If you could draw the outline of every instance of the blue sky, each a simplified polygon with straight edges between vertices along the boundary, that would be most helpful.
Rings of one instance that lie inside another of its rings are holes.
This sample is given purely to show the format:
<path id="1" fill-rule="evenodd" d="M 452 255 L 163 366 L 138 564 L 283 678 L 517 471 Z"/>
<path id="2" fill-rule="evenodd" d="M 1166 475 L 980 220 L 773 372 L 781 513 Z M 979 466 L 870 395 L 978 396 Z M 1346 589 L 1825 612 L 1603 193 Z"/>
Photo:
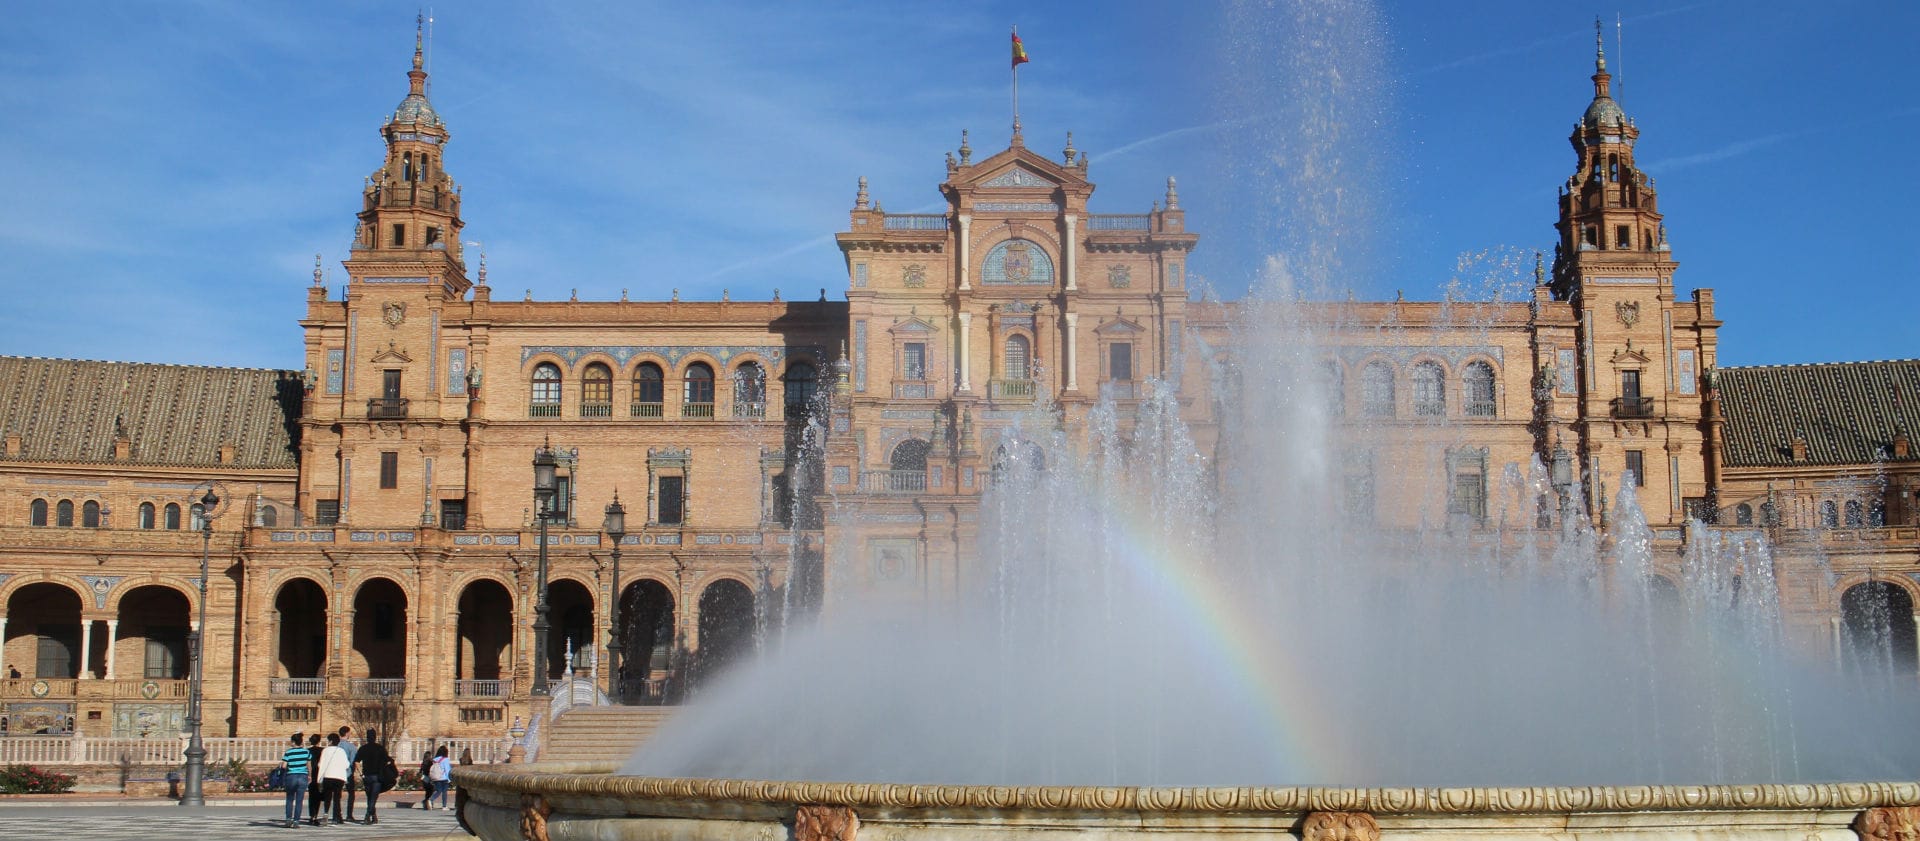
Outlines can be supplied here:
<path id="1" fill-rule="evenodd" d="M 1912 53 L 1920 3 L 1719 2 L 1591 7 L 1556 2 L 1225 4 L 1167 2 L 906 4 L 440 3 L 435 9 L 432 100 L 454 132 L 445 163 L 464 188 L 468 240 L 484 242 L 496 297 L 591 298 L 687 298 L 840 295 L 846 276 L 830 235 L 844 227 L 859 175 L 890 211 L 936 209 L 944 156 L 968 127 L 978 156 L 1005 146 L 1008 132 L 1007 25 L 1018 23 L 1034 62 L 1021 70 L 1027 144 L 1057 156 L 1067 130 L 1092 160 L 1096 212 L 1144 212 L 1174 174 L 1201 246 L 1190 266 L 1228 297 L 1241 293 L 1271 253 L 1339 243 L 1325 267 L 1362 297 L 1435 298 L 1456 277 L 1470 290 L 1510 285 L 1552 237 L 1554 191 L 1574 166 L 1566 135 L 1591 95 L 1592 17 L 1603 13 L 1624 107 L 1643 129 L 1638 161 L 1657 181 L 1683 288 L 1717 289 L 1723 365 L 1917 356 L 1912 305 L 1920 270 L 1909 206 L 1920 185 L 1909 147 L 1920 126 Z M 13 6 L 0 50 L 0 353 L 299 368 L 299 319 L 316 251 L 339 285 L 360 184 L 381 158 L 377 128 L 405 92 L 415 7 L 398 3 L 78 2 Z M 1310 101 L 1331 70 L 1339 70 L 1340 94 Z M 1616 11 L 1625 21 L 1624 54 L 1612 44 Z"/>

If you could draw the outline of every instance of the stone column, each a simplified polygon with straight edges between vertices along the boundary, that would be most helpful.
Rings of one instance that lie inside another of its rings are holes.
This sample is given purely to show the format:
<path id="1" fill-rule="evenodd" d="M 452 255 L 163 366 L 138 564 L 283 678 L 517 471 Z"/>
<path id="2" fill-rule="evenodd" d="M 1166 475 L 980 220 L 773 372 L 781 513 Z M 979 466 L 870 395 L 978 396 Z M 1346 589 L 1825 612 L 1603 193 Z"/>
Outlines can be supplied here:
<path id="1" fill-rule="evenodd" d="M 1063 245 L 1063 261 L 1065 273 L 1065 291 L 1077 291 L 1076 278 L 1076 215 L 1069 213 L 1064 216 L 1065 238 Z"/>
<path id="2" fill-rule="evenodd" d="M 9 673 L 6 666 L 4 644 L 6 638 L 5 633 L 7 618 L 5 615 L 0 615 L 0 679 L 4 679 Z"/>
<path id="3" fill-rule="evenodd" d="M 1077 326 L 1078 314 L 1069 312 L 1064 315 L 1066 327 L 1066 333 L 1062 351 L 1062 360 L 1066 370 L 1066 383 L 1065 388 L 1069 391 L 1078 391 L 1077 364 Z"/>
<path id="4" fill-rule="evenodd" d="M 958 336 L 959 370 L 959 390 L 963 392 L 971 392 L 970 331 L 972 313 L 963 311 L 958 314 L 959 327 Z"/>
<path id="5" fill-rule="evenodd" d="M 971 214 L 961 212 L 958 216 L 959 230 L 959 242 L 956 250 L 959 263 L 958 290 L 967 291 L 971 289 L 970 278 L 970 255 L 969 251 Z"/>
<path id="6" fill-rule="evenodd" d="M 115 650 L 117 646 L 117 619 L 106 620 L 107 628 L 107 635 L 105 657 L 105 669 L 104 680 L 114 680 Z"/>
<path id="7" fill-rule="evenodd" d="M 82 626 L 82 655 L 80 661 L 79 677 L 83 679 L 92 679 L 91 648 L 92 633 L 95 620 L 89 619 L 83 619 Z"/>

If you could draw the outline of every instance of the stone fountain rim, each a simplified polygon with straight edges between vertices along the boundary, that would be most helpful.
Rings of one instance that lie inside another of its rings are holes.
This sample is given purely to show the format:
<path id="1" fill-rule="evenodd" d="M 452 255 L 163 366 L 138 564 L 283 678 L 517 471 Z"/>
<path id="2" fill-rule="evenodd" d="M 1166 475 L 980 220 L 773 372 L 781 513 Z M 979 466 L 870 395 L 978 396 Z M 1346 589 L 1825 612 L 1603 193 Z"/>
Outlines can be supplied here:
<path id="1" fill-rule="evenodd" d="M 1394 814 L 1563 813 L 1747 810 L 1848 810 L 1920 805 L 1920 782 L 1850 782 L 1786 784 L 1417 788 L 996 786 L 665 778 L 622 775 L 609 763 L 538 763 L 502 770 L 461 767 L 454 771 L 462 788 L 547 797 L 611 798 L 627 801 L 726 801 L 761 804 L 846 806 L 856 809 L 988 809 L 992 810 L 1215 813 L 1350 811 Z"/>

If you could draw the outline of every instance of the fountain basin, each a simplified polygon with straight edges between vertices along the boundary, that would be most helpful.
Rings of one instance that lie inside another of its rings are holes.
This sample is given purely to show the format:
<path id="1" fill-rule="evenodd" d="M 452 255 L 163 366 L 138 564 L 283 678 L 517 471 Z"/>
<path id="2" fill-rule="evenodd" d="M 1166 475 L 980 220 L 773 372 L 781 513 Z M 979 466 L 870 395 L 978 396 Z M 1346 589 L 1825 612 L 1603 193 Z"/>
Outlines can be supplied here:
<path id="1" fill-rule="evenodd" d="M 1920 782 L 1705 786 L 1612 786 L 1540 788 L 1094 787 L 1022 787 L 676 779 L 618 775 L 610 764 L 538 763 L 518 767 L 456 770 L 462 821 L 487 841 L 749 841 L 892 841 L 1056 839 L 1065 831 L 1105 839 L 1176 840 L 1170 836 L 1240 839 L 1297 837 L 1305 841 L 1377 841 L 1383 835 L 1433 841 L 1480 841 L 1494 834 L 1506 841 L 1777 839 L 1784 841 L 1912 841 L 1920 813 Z"/>

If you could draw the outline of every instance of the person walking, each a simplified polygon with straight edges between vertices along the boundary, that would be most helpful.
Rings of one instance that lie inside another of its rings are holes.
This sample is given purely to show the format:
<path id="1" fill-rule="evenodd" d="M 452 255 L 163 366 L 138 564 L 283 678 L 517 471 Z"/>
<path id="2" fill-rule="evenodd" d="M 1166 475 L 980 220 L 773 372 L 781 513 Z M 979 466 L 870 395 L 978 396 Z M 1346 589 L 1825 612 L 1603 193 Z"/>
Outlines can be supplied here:
<path id="1" fill-rule="evenodd" d="M 303 744 L 303 734 L 297 732 L 291 736 L 291 746 L 284 751 L 281 766 L 284 770 L 285 810 L 285 826 L 292 829 L 301 819 L 302 807 L 307 795 L 310 779 L 311 755 Z"/>
<path id="2" fill-rule="evenodd" d="M 354 817 L 356 792 L 359 787 L 356 780 L 354 765 L 357 760 L 358 746 L 350 739 L 351 727 L 344 725 L 338 729 L 339 745 L 346 755 L 348 763 L 348 773 L 345 783 L 345 820 L 353 823 Z"/>
<path id="3" fill-rule="evenodd" d="M 378 824 L 377 803 L 379 795 L 397 781 L 397 770 L 384 745 L 380 743 L 378 731 L 369 729 L 365 744 L 359 748 L 356 754 L 362 777 L 362 784 L 366 792 L 366 800 L 363 823 L 369 825 Z"/>
<path id="4" fill-rule="evenodd" d="M 351 767 L 346 753 L 340 746 L 341 738 L 338 733 L 328 734 L 328 745 L 322 751 L 318 767 L 318 773 L 324 785 L 322 802 L 328 806 L 331 814 L 331 824 L 344 824 L 341 806 L 342 794 Z"/>
<path id="5" fill-rule="evenodd" d="M 434 759 L 432 750 L 423 751 L 417 773 L 423 792 L 423 798 L 419 807 L 424 810 L 429 807 L 434 795 L 434 787 L 430 780 L 430 776 Z"/>
<path id="6" fill-rule="evenodd" d="M 311 776 L 308 801 L 308 824 L 315 826 L 320 826 L 319 814 L 321 810 L 324 785 L 318 770 L 322 751 L 321 745 L 322 735 L 319 733 L 309 734 L 306 750 L 310 753 L 309 766 Z"/>
<path id="7" fill-rule="evenodd" d="M 442 810 L 451 810 L 449 794 L 452 764 L 447 747 L 442 746 L 437 751 L 432 761 L 428 776 L 433 788 L 434 794 L 438 796 Z"/>

